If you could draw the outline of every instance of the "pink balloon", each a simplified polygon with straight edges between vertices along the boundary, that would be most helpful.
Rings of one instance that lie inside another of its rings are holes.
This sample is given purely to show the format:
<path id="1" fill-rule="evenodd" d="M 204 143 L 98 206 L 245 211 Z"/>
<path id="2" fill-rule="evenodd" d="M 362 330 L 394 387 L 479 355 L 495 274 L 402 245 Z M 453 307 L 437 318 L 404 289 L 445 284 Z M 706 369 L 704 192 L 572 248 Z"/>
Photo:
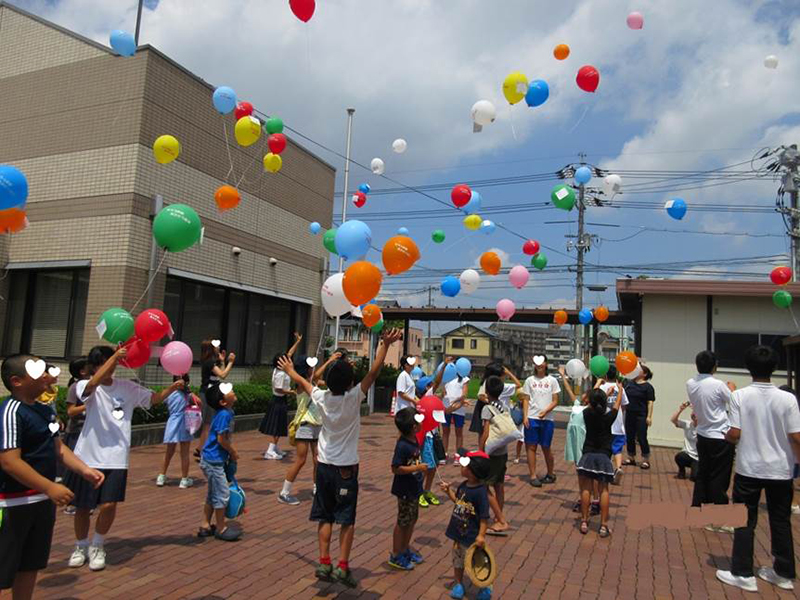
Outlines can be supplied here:
<path id="1" fill-rule="evenodd" d="M 627 24 L 629 28 L 635 30 L 639 30 L 643 28 L 644 19 L 643 15 L 639 12 L 631 12 L 627 18 Z"/>
<path id="2" fill-rule="evenodd" d="M 508 321 L 512 318 L 515 313 L 515 305 L 513 301 L 509 299 L 501 299 L 496 306 L 496 312 L 500 320 L 504 321 Z"/>
<path id="3" fill-rule="evenodd" d="M 523 265 L 516 265 L 509 271 L 509 281 L 515 288 L 520 289 L 526 285 L 529 279 L 529 272 Z"/>
<path id="4" fill-rule="evenodd" d="M 180 341 L 172 341 L 165 345 L 161 354 L 160 361 L 164 369 L 171 374 L 177 376 L 181 376 L 185 374 L 190 370 L 193 360 L 193 355 L 192 351 L 188 345 Z"/>

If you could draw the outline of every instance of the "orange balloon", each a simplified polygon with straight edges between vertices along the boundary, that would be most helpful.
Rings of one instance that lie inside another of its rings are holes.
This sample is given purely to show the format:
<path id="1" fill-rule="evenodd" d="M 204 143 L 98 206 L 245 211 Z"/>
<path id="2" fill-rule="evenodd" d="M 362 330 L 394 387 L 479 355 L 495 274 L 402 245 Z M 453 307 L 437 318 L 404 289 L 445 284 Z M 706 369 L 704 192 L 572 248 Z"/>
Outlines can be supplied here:
<path id="1" fill-rule="evenodd" d="M 383 318 L 381 309 L 376 304 L 368 304 L 362 310 L 362 322 L 366 327 L 371 328 L 377 324 Z"/>
<path id="2" fill-rule="evenodd" d="M 615 364 L 619 373 L 626 375 L 632 372 L 638 364 L 638 359 L 634 353 L 630 351 L 625 351 L 618 354 L 615 360 Z"/>
<path id="3" fill-rule="evenodd" d="M 17 207 L 8 209 L 0 210 L 0 234 L 7 233 L 15 233 L 24 229 L 27 226 L 26 211 Z"/>
<path id="4" fill-rule="evenodd" d="M 480 259 L 480 264 L 483 271 L 489 275 L 497 275 L 501 268 L 502 264 L 498 255 L 495 252 L 489 251 L 484 253 L 483 253 Z"/>
<path id="5" fill-rule="evenodd" d="M 566 311 L 562 310 L 557 310 L 554 315 L 554 322 L 560 326 L 564 325 L 568 319 L 568 315 Z"/>
<path id="6" fill-rule="evenodd" d="M 359 261 L 352 264 L 344 273 L 342 284 L 345 296 L 350 303 L 355 306 L 360 306 L 374 299 L 380 291 L 382 280 L 382 275 L 379 269 L 371 263 L 366 261 Z"/>
<path id="7" fill-rule="evenodd" d="M 553 52 L 554 56 L 557 60 L 564 60 L 568 57 L 570 53 L 570 47 L 566 44 L 560 44 L 555 47 Z"/>
<path id="8" fill-rule="evenodd" d="M 594 312 L 594 316 L 598 322 L 605 322 L 609 317 L 609 311 L 607 307 L 600 305 Z"/>
<path id="9" fill-rule="evenodd" d="M 222 212 L 234 208 L 240 203 L 241 198 L 237 189 L 229 185 L 224 185 L 217 189 L 215 196 L 215 201 L 218 207 L 218 211 Z"/>
<path id="10" fill-rule="evenodd" d="M 384 267 L 389 275 L 394 275 L 402 273 L 409 270 L 420 257 L 420 253 L 416 244 L 410 237 L 398 235 L 391 238 L 387 241 L 383 248 L 382 257 Z"/>

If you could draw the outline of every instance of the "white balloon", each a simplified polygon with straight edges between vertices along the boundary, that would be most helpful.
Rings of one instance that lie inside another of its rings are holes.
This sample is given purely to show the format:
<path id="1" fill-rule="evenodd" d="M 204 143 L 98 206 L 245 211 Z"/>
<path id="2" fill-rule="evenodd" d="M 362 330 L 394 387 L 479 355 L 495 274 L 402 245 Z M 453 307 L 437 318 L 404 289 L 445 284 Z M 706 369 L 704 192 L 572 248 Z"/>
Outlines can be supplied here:
<path id="1" fill-rule="evenodd" d="M 407 148 L 407 143 L 405 139 L 399 138 L 394 141 L 392 145 L 393 151 L 398 154 L 401 154 L 405 152 Z"/>
<path id="2" fill-rule="evenodd" d="M 461 286 L 461 292 L 468 294 L 475 292 L 478 288 L 480 283 L 480 275 L 475 269 L 467 269 L 462 272 L 459 278 Z"/>
<path id="3" fill-rule="evenodd" d="M 492 103 L 487 100 L 480 100 L 474 104 L 471 110 L 471 115 L 474 122 L 478 125 L 483 126 L 488 125 L 495 121 L 496 117 L 496 108 Z"/>
<path id="4" fill-rule="evenodd" d="M 324 283 L 321 290 L 321 298 L 323 306 L 328 314 L 332 317 L 341 316 L 350 312 L 352 308 L 350 303 L 345 296 L 343 289 L 343 272 L 330 276 Z"/>
<path id="5" fill-rule="evenodd" d="M 637 363 L 636 367 L 633 371 L 623 376 L 627 379 L 630 380 L 634 380 L 641 375 L 642 375 L 643 371 L 643 370 L 640 363 Z"/>
<path id="6" fill-rule="evenodd" d="M 764 60 L 764 66 L 771 69 L 776 69 L 778 65 L 778 60 L 777 56 L 773 55 L 768 55 Z"/>
<path id="7" fill-rule="evenodd" d="M 615 174 L 610 174 L 604 178 L 604 191 L 607 196 L 611 197 L 622 192 L 622 180 L 620 176 Z"/>
<path id="8" fill-rule="evenodd" d="M 575 380 L 579 380 L 585 377 L 587 370 L 585 365 L 582 360 L 576 358 L 569 360 L 566 366 L 566 372 L 570 379 Z"/>
<path id="9" fill-rule="evenodd" d="M 382 175 L 385 171 L 385 165 L 383 160 L 379 158 L 374 158 L 371 162 L 370 166 L 373 173 L 377 175 Z"/>

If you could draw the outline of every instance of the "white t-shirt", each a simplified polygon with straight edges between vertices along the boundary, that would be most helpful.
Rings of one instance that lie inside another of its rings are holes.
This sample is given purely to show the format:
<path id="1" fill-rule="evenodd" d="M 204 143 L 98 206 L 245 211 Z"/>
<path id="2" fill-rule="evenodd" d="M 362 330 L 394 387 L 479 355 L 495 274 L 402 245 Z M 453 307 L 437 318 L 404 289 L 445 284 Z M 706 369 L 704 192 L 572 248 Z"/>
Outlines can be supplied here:
<path id="1" fill-rule="evenodd" d="M 329 465 L 340 466 L 351 466 L 359 463 L 358 448 L 360 429 L 360 409 L 361 403 L 366 397 L 359 383 L 348 391 L 342 396 L 335 396 L 328 390 L 314 388 L 311 398 L 321 417 L 322 425 L 318 441 L 318 461 Z"/>
<path id="2" fill-rule="evenodd" d="M 511 409 L 510 402 L 511 399 L 516 392 L 517 388 L 515 384 L 505 383 L 503 390 L 498 399 L 503 405 L 507 411 Z M 488 397 L 485 391 L 485 383 L 480 386 L 478 394 L 479 397 L 483 397 L 483 401 L 488 402 Z"/>
<path id="3" fill-rule="evenodd" d="M 797 400 L 793 394 L 781 390 L 772 384 L 762 383 L 752 383 L 751 385 L 733 392 L 730 407 L 730 427 L 739 429 L 741 433 L 737 446 L 735 473 L 757 479 L 786 480 L 792 479 L 795 456 L 787 434 L 800 432 L 800 411 Z"/>
<path id="4" fill-rule="evenodd" d="M 529 397 L 528 413 L 527 417 L 530 419 L 540 419 L 539 415 L 552 403 L 554 394 L 560 393 L 561 389 L 558 380 L 550 374 L 543 378 L 539 378 L 535 376 L 528 377 L 525 382 L 523 388 L 522 393 Z M 544 419 L 548 420 L 554 419 L 552 410 Z"/>
<path id="5" fill-rule="evenodd" d="M 86 406 L 84 425 L 74 451 L 77 457 L 90 467 L 100 469 L 128 469 L 131 437 L 131 423 L 134 407 L 149 408 L 151 404 L 152 391 L 128 380 L 114 379 L 111 386 L 98 386 L 93 393 L 83 399 Z M 77 397 L 82 398 L 88 379 L 75 383 Z M 116 408 L 122 410 L 121 418 L 114 418 Z"/>
<path id="6" fill-rule="evenodd" d="M 445 385 L 445 394 L 443 399 L 443 403 L 446 409 L 454 402 L 463 396 L 464 396 L 463 387 L 469 382 L 469 378 L 465 377 L 459 381 L 458 378 L 454 379 Z M 462 407 L 455 410 L 452 414 L 461 415 L 465 415 L 465 407 Z"/>
<path id="7" fill-rule="evenodd" d="M 679 427 L 683 430 L 685 438 L 684 441 L 684 446 L 683 450 L 694 460 L 698 460 L 697 447 L 697 430 L 691 421 L 683 420 L 678 420 L 677 422 Z"/>
<path id="8" fill-rule="evenodd" d="M 612 425 L 612 435 L 624 435 L 626 434 L 624 422 L 624 410 L 621 408 L 630 404 L 623 388 L 622 393 L 622 400 L 615 420 Z M 600 389 L 607 394 L 608 409 L 613 408 L 616 402 L 618 390 L 616 384 L 611 382 L 607 382 L 600 386 Z"/>
<path id="9" fill-rule="evenodd" d="M 402 393 L 415 399 L 416 395 L 415 393 L 416 387 L 414 380 L 409 373 L 403 370 L 399 375 L 396 381 L 396 390 L 397 394 L 396 403 L 396 412 L 408 407 L 414 407 L 413 403 L 406 400 L 399 395 Z"/>
<path id="10" fill-rule="evenodd" d="M 291 379 L 287 373 L 277 368 L 273 370 L 272 379 L 272 385 L 273 395 L 278 396 L 285 396 L 285 390 L 290 390 L 291 383 Z"/>
<path id="11" fill-rule="evenodd" d="M 687 395 L 697 419 L 697 434 L 706 438 L 723 439 L 730 426 L 727 412 L 731 397 L 731 392 L 725 383 L 709 374 L 699 374 L 686 382 Z"/>

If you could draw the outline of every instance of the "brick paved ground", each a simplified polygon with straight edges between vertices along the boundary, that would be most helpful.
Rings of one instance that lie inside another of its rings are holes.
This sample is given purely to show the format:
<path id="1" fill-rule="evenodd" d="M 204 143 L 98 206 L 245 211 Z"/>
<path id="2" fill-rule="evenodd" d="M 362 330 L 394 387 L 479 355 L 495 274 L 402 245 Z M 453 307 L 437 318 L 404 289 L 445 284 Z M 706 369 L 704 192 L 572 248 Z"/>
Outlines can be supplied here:
<path id="1" fill-rule="evenodd" d="M 242 458 L 238 478 L 247 492 L 249 512 L 243 517 L 244 538 L 235 544 L 193 537 L 199 523 L 205 488 L 199 469 L 191 463 L 197 486 L 188 490 L 178 490 L 174 463 L 170 485 L 157 489 L 153 483 L 163 452 L 158 445 L 133 450 L 127 500 L 120 508 L 116 523 L 107 541 L 108 565 L 104 572 L 68 568 L 65 563 L 74 543 L 71 518 L 59 514 L 49 568 L 40 575 L 36 598 L 134 598 L 142 600 L 153 598 L 380 598 L 446 598 L 451 580 L 450 545 L 444 536 L 450 505 L 422 509 L 414 541 L 427 560 L 410 574 L 390 570 L 386 564 L 396 512 L 389 466 L 395 435 L 393 424 L 385 415 L 364 418 L 361 441 L 361 489 L 356 536 L 351 565 L 362 584 L 355 590 L 315 581 L 312 573 L 318 556 L 315 525 L 307 520 L 310 504 L 310 467 L 302 472 L 296 486 L 303 503 L 295 508 L 275 502 L 291 456 L 280 462 L 262 460 L 266 438 L 255 432 L 235 436 Z M 728 567 L 732 536 L 701 530 L 666 530 L 662 528 L 627 531 L 624 521 L 626 504 L 665 501 L 689 504 L 691 483 L 676 479 L 671 450 L 655 450 L 652 471 L 628 471 L 620 488 L 612 488 L 612 537 L 602 540 L 596 535 L 597 520 L 588 536 L 581 536 L 570 506 L 577 495 L 574 469 L 563 461 L 564 429 L 557 429 L 555 440 L 557 483 L 535 491 L 523 480 L 527 465 L 508 465 L 513 479 L 506 485 L 507 511 L 516 531 L 508 538 L 489 538 L 502 569 L 495 586 L 495 598 L 579 598 L 603 600 L 630 599 L 742 598 L 743 594 L 716 581 L 713 570 Z M 770 547 L 765 512 L 761 512 L 756 547 L 756 564 L 768 564 Z M 759 582 L 761 598 L 794 597 L 765 583 Z M 442 467 L 446 480 L 457 480 L 456 467 Z M 795 540 L 800 539 L 800 532 L 795 522 Z M 475 590 L 468 587 L 468 597 L 474 598 Z"/>

